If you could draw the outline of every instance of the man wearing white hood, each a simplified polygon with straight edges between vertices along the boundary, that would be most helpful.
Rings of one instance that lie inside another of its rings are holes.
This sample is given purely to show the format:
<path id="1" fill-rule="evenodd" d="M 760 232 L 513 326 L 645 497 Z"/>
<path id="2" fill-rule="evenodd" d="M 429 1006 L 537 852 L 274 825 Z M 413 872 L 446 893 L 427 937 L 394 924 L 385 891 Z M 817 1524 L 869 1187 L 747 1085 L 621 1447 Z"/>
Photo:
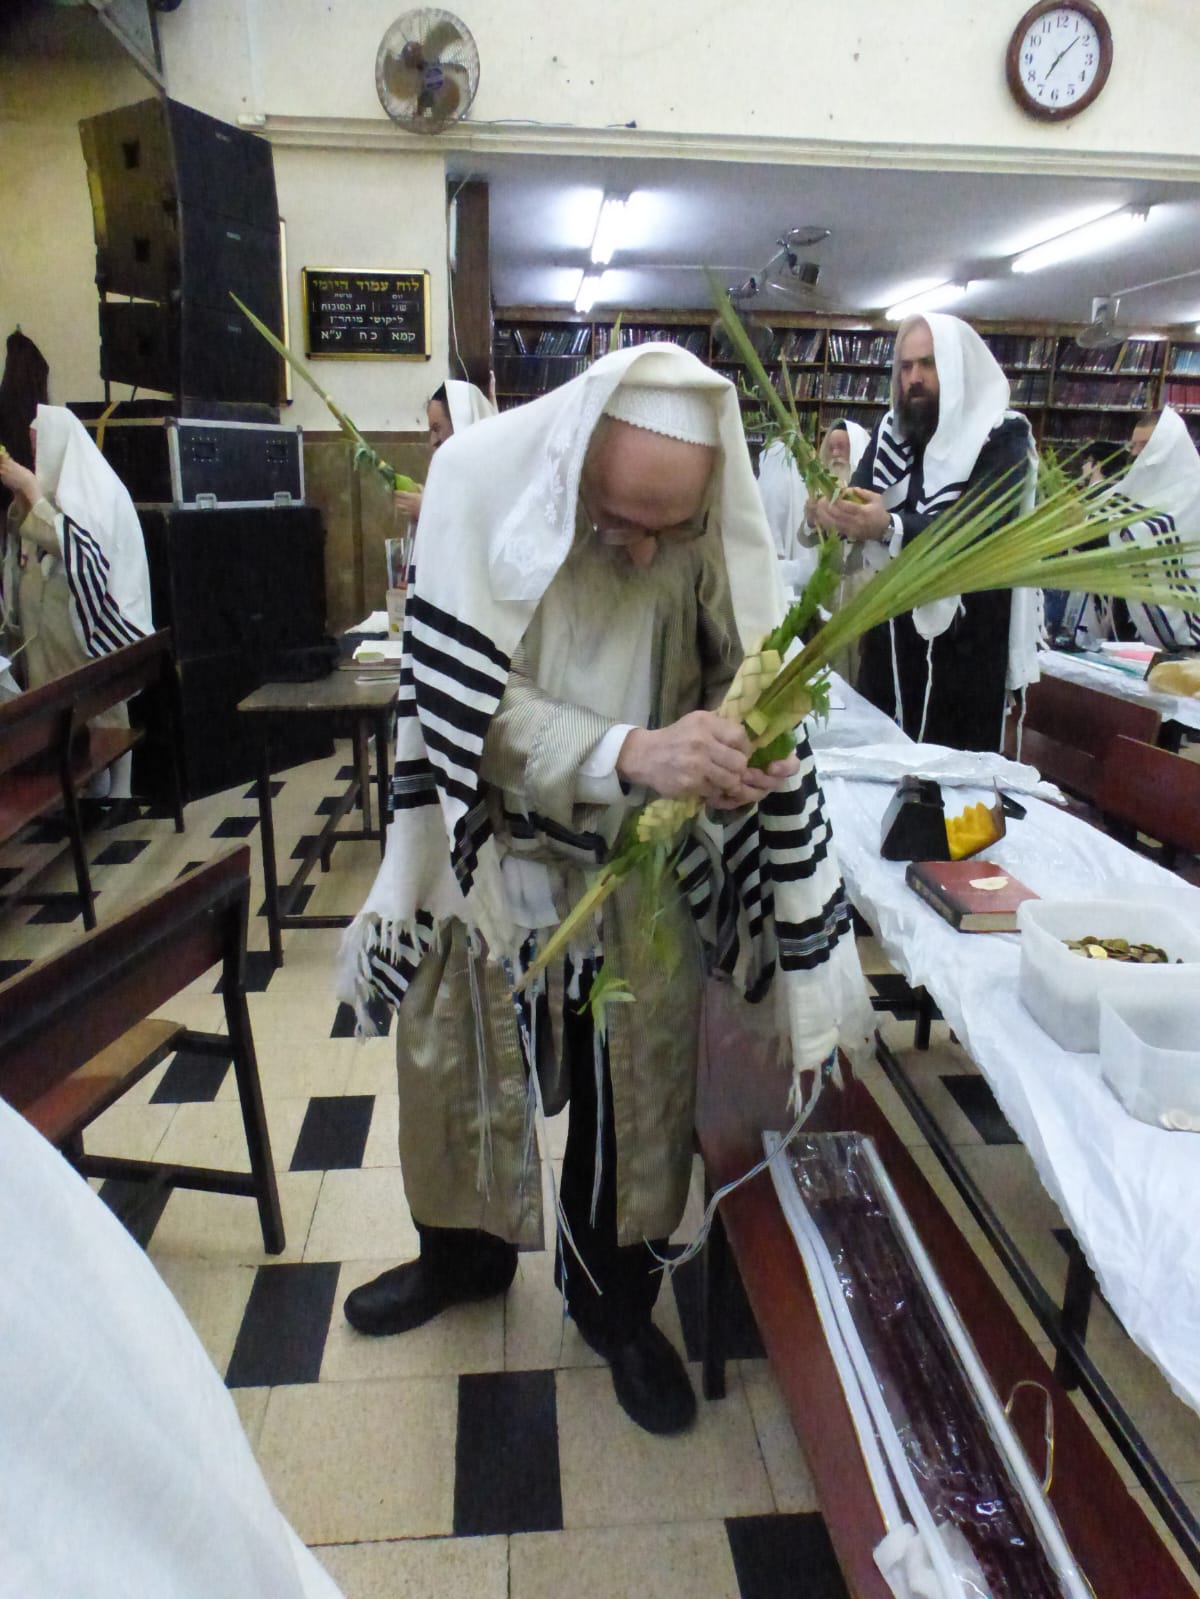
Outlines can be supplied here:
<path id="1" fill-rule="evenodd" d="M 978 334 L 958 318 L 932 313 L 902 322 L 896 336 L 891 407 L 878 426 L 851 483 L 864 492 L 863 504 L 844 500 L 817 508 L 818 524 L 863 543 L 866 564 L 881 568 L 938 514 L 966 494 L 979 507 L 1020 483 L 1024 496 L 998 517 L 993 536 L 1002 536 L 1002 524 L 1032 504 L 1036 460 L 1028 420 L 1009 409 L 1009 381 Z M 1007 693 L 1036 678 L 1034 595 L 1025 590 L 1015 602 L 1005 589 L 939 602 L 870 631 L 863 639 L 857 688 L 915 738 L 960 749 L 998 749 L 1001 745 Z"/>
<path id="2" fill-rule="evenodd" d="M 22 653 L 26 687 L 35 688 L 137 640 L 152 631 L 149 579 L 143 532 L 130 496 L 77 417 L 64 408 L 39 404 L 35 424 L 35 463 L 32 472 L 7 454 L 0 459 L 0 480 L 12 493 L 0 560 L 4 631 L 9 652 Z M 114 763 L 109 793 L 113 798 L 129 796 L 129 755 Z M 97 725 L 128 725 L 127 708 L 122 704 L 96 717 Z"/>
<path id="3" fill-rule="evenodd" d="M 1167 542 L 1200 543 L 1200 455 L 1182 417 L 1168 406 L 1159 414 L 1151 413 L 1138 418 L 1131 446 L 1136 458 L 1131 469 L 1111 486 L 1098 503 L 1110 508 L 1119 505 L 1148 507 L 1147 519 L 1110 536 L 1110 543 L 1131 542 L 1149 546 Z M 1200 616 L 1193 610 L 1129 602 L 1127 611 L 1141 641 L 1165 650 L 1200 648 Z M 1180 560 L 1175 586 L 1193 601 L 1200 584 L 1200 559 L 1193 553 L 1187 561 Z"/>
<path id="4" fill-rule="evenodd" d="M 820 1069 L 845 1031 L 856 1039 L 871 1027 L 843 890 L 809 750 L 756 773 L 742 729 L 714 714 L 739 660 L 778 620 L 784 601 L 731 386 L 677 346 L 648 345 L 606 356 L 574 382 L 447 443 L 434 459 L 418 531 L 401 684 L 392 824 L 381 874 L 345 943 L 342 991 L 364 1022 L 378 1000 L 397 1007 L 401 1163 L 422 1252 L 347 1297 L 346 1318 L 363 1333 L 399 1333 L 457 1302 L 505 1292 L 516 1269 L 516 1246 L 542 1246 L 541 1181 L 531 1154 L 534 1092 L 554 1111 L 570 1098 L 571 1121 L 560 1190 L 558 1278 L 581 1335 L 609 1361 L 618 1400 L 641 1427 L 666 1434 L 688 1426 L 696 1404 L 680 1357 L 650 1320 L 660 1279 L 655 1254 L 681 1220 L 689 1183 L 704 947 L 756 999 L 780 971 L 797 1066 Z M 654 795 L 702 794 L 709 806 L 666 882 L 652 940 L 638 874 L 628 876 L 539 996 L 514 998 L 512 980 L 585 888 L 586 873 L 606 858 L 632 808 Z M 610 1006 L 603 1036 L 581 1008 L 604 958 L 630 984 L 637 1003 Z"/>

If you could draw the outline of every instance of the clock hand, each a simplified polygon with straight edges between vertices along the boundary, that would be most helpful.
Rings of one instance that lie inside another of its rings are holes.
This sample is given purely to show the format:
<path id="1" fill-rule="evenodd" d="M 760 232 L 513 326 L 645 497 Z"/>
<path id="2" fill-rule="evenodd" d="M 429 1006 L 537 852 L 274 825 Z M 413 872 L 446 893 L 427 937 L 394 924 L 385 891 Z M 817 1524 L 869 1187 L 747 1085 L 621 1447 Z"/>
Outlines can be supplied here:
<path id="1" fill-rule="evenodd" d="M 1044 76 L 1048 79 L 1059 63 L 1074 45 L 1079 42 L 1079 36 L 1077 35 L 1059 54 L 1052 63 Z"/>

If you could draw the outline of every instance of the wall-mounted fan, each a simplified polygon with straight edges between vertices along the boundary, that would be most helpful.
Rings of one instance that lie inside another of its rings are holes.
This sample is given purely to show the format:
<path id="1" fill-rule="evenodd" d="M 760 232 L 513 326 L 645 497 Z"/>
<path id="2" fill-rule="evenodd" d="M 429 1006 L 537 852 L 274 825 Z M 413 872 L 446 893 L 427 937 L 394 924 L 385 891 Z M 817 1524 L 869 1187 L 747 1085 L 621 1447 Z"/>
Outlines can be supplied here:
<path id="1" fill-rule="evenodd" d="M 412 132 L 435 133 L 466 115 L 479 85 L 479 60 L 475 43 L 464 23 L 450 12 L 425 7 L 402 15 L 388 29 L 381 40 L 376 61 L 376 86 L 380 101 L 388 116 Z"/>

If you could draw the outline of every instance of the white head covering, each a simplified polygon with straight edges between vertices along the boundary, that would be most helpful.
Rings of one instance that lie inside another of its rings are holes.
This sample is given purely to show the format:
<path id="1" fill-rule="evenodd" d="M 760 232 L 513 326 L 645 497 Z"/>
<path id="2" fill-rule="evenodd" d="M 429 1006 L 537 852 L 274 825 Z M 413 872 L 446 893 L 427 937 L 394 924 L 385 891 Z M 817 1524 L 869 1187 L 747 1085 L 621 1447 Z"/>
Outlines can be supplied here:
<path id="1" fill-rule="evenodd" d="M 490 400 L 473 384 L 459 380 L 447 380 L 444 385 L 447 397 L 447 407 L 454 433 L 462 432 L 474 423 L 496 416 L 497 412 Z"/>
<path id="2" fill-rule="evenodd" d="M 939 388 L 939 415 L 936 430 L 925 447 L 923 459 L 923 499 L 930 506 L 951 489 L 955 499 L 961 492 L 989 435 L 1009 413 L 1010 386 L 1004 372 L 978 333 L 962 320 L 945 314 L 928 313 L 903 320 L 897 331 L 894 350 L 891 406 L 883 426 L 896 439 L 907 442 L 907 435 L 899 419 L 899 363 L 902 344 L 909 331 L 924 323 L 932 335 Z M 889 506 L 901 504 L 907 490 L 907 472 L 901 490 L 898 483 L 883 496 Z"/>
<path id="3" fill-rule="evenodd" d="M 708 396 L 704 392 L 658 385 L 638 387 L 623 384 L 612 393 L 604 409 L 604 415 L 660 435 L 703 446 L 716 447 L 719 442 L 717 416 Z"/>
<path id="4" fill-rule="evenodd" d="M 871 437 L 870 431 L 849 417 L 841 417 L 834 420 L 826 431 L 825 438 L 835 429 L 842 428 L 847 432 L 849 443 L 849 466 L 851 474 L 857 468 Z"/>
<path id="5" fill-rule="evenodd" d="M 509 654 L 573 542 L 580 475 L 590 436 L 618 386 L 697 390 L 714 406 L 720 451 L 710 495 L 710 513 L 721 528 L 735 614 L 744 647 L 753 647 L 781 616 L 784 602 L 745 444 L 736 390 L 696 357 L 672 344 L 649 343 L 608 354 L 576 379 L 527 404 L 502 413 L 485 429 L 449 439 L 431 464 L 414 555 L 419 570 L 423 543 L 433 540 L 440 550 L 463 527 L 471 527 L 487 555 L 473 577 L 485 615 L 495 606 L 513 607 L 497 641 Z M 474 602 L 464 593 L 457 598 L 471 611 Z"/>
<path id="6" fill-rule="evenodd" d="M 175 1300 L 147 1256 L 83 1179 L 15 1110 L 0 1100 L 0 1234 L 5 1240 L 5 1290 L 0 1315 L 0 1498 L 5 1507 L 0 1533 L 0 1590 L 27 1599 L 56 1599 L 85 1592 L 92 1599 L 126 1599 L 130 1595 L 169 1594 L 174 1599 L 213 1599 L 217 1595 L 270 1595 L 274 1599 L 339 1599 L 338 1587 L 298 1539 L 274 1503 L 226 1388 Z"/>
<path id="7" fill-rule="evenodd" d="M 38 406 L 36 421 L 36 474 L 44 492 L 82 538 L 69 531 L 61 535 L 64 562 L 75 602 L 73 621 L 83 649 L 93 656 L 152 631 L 149 579 L 142 528 L 127 490 L 95 444 L 80 420 L 64 407 Z"/>
<path id="8" fill-rule="evenodd" d="M 1130 500 L 1171 516 L 1177 533 L 1185 540 L 1200 540 L 1200 455 L 1183 419 L 1174 409 L 1167 407 L 1163 411 L 1150 438 L 1127 473 L 1113 484 L 1109 492 L 1123 495 Z"/>
<path id="9" fill-rule="evenodd" d="M 1163 412 L 1151 436 L 1127 473 L 1110 487 L 1104 498 L 1116 497 L 1148 509 L 1147 520 L 1109 538 L 1114 542 L 1127 541 L 1151 545 L 1165 538 L 1191 542 L 1200 541 L 1200 456 L 1182 417 L 1169 406 Z M 1129 611 L 1140 638 L 1159 647 L 1197 647 L 1200 643 L 1200 617 L 1181 608 L 1143 605 L 1131 601 Z M 1180 576 L 1180 585 L 1200 589 L 1200 562 L 1194 556 Z"/>

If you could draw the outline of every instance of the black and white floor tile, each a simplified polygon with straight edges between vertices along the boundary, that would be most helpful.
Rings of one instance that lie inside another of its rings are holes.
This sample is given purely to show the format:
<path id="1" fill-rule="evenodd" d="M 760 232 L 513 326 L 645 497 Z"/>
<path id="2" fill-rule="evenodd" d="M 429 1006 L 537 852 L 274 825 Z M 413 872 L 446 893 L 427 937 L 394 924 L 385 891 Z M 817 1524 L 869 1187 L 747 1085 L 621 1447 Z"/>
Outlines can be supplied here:
<path id="1" fill-rule="evenodd" d="M 346 1325 L 341 1305 L 351 1289 L 416 1251 L 398 1163 L 396 1086 L 389 1039 L 353 1040 L 353 1017 L 331 997 L 338 932 L 306 929 L 284 934 L 285 965 L 274 969 L 267 951 L 255 790 L 246 785 L 188 806 L 185 834 L 143 810 L 89 838 L 101 919 L 168 884 L 186 867 L 242 839 L 250 842 L 255 882 L 248 968 L 251 1016 L 287 1234 L 283 1255 L 265 1256 L 253 1201 L 224 1195 L 151 1192 L 109 1181 L 100 1188 L 177 1297 L 227 1384 L 279 1504 L 351 1599 L 433 1594 L 442 1599 L 545 1599 L 568 1588 L 581 1599 L 841 1599 L 845 1592 L 809 1477 L 743 1295 L 727 1307 L 731 1357 L 727 1399 L 701 1405 L 697 1426 L 681 1439 L 653 1439 L 632 1426 L 616 1404 L 607 1372 L 562 1316 L 549 1251 L 523 1253 L 511 1292 L 502 1300 L 459 1307 L 403 1338 L 363 1339 Z M 860 943 L 880 1001 L 881 1030 L 1053 1291 L 1066 1270 L 1060 1220 L 983 1080 L 939 1021 L 928 1052 L 914 1051 L 912 1004 L 867 935 Z M 95 1152 L 246 1168 L 248 1164 L 234 1076 L 227 1059 L 182 1051 L 150 1075 L 88 1131 Z M 52 826 L 0 855 L 0 926 L 0 980 L 82 932 L 65 845 Z M 1111 1373 L 1193 1503 L 1200 1505 L 1200 1423 L 1177 1402 L 1100 1305 L 1092 1333 Z M 305 851 L 326 798 L 350 775 L 344 752 L 279 775 L 272 787 L 280 871 Z M 376 844 L 339 844 L 329 872 L 311 874 L 306 909 L 333 915 L 357 910 L 379 864 Z M 696 1263 L 679 1268 L 662 1291 L 655 1317 L 688 1359 L 698 1387 L 701 1281 Z M 972 1224 L 881 1069 L 870 1067 L 865 1080 L 969 1238 Z M 211 972 L 164 1008 L 193 1029 L 224 1031 L 223 999 Z M 702 1208 L 698 1173 L 680 1237 L 691 1235 Z M 563 1124 L 549 1124 L 548 1159 L 561 1159 Z"/>

